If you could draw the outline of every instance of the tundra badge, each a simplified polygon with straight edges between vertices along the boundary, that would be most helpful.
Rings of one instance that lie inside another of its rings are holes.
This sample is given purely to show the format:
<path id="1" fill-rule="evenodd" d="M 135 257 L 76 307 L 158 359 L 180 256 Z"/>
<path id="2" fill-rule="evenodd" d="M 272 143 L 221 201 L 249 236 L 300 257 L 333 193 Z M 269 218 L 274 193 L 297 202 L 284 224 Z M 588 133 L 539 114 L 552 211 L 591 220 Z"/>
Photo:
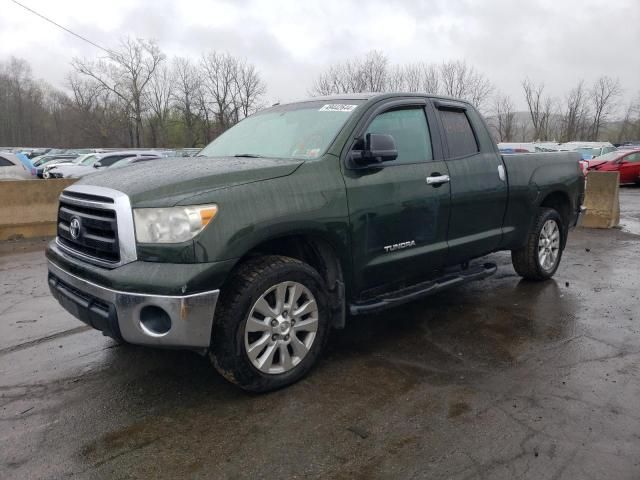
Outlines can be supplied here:
<path id="1" fill-rule="evenodd" d="M 384 249 L 386 253 L 392 252 L 396 250 L 412 247 L 416 246 L 416 244 L 414 240 L 410 240 L 412 241 L 401 242 L 401 243 L 385 246 Z"/>

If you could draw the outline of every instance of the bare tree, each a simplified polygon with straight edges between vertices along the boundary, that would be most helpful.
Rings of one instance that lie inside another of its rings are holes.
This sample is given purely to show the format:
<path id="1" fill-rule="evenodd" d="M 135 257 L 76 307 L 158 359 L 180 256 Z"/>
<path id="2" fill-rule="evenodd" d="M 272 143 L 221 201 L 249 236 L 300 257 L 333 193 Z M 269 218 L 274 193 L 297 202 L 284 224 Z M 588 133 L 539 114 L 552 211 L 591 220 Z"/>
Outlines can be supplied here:
<path id="1" fill-rule="evenodd" d="M 260 102 L 262 97 L 266 91 L 266 86 L 262 80 L 255 66 L 244 61 L 237 63 L 236 87 L 237 93 L 236 99 L 238 106 L 237 110 L 240 115 L 240 119 L 248 116 L 256 112 L 261 106 Z"/>
<path id="2" fill-rule="evenodd" d="M 180 113 L 184 123 L 185 145 L 193 148 L 197 144 L 196 135 L 196 126 L 199 108 L 199 102 L 201 95 L 202 78 L 198 70 L 189 59 L 179 57 L 174 59 L 173 64 L 175 86 L 173 93 L 174 106 Z"/>
<path id="3" fill-rule="evenodd" d="M 552 119 L 554 112 L 554 102 L 551 98 L 544 95 L 544 91 L 545 87 L 543 83 L 535 85 L 530 79 L 525 79 L 522 84 L 533 128 L 533 140 L 549 140 L 552 136 L 551 128 L 553 128 Z"/>
<path id="4" fill-rule="evenodd" d="M 438 67 L 433 64 L 421 64 L 422 76 L 422 91 L 426 93 L 435 94 L 439 94 L 441 90 L 441 83 L 439 75 Z"/>
<path id="5" fill-rule="evenodd" d="M 496 122 L 496 128 L 498 135 L 499 142 L 512 142 L 516 136 L 515 111 L 511 99 L 507 96 L 497 96 L 494 105 L 494 110 Z"/>
<path id="6" fill-rule="evenodd" d="M 174 79 L 171 71 L 166 64 L 161 64 L 155 71 L 150 80 L 149 87 L 145 93 L 144 99 L 150 113 L 149 124 L 151 132 L 151 144 L 153 147 L 166 146 L 167 142 L 167 129 L 169 118 L 171 111 L 171 102 L 173 95 L 173 91 Z"/>
<path id="7" fill-rule="evenodd" d="M 388 61 L 385 55 L 381 52 L 373 50 L 367 54 L 359 70 L 359 75 L 361 83 L 359 90 L 361 91 L 376 92 L 384 92 L 387 81 Z"/>
<path id="8" fill-rule="evenodd" d="M 395 65 L 391 67 L 387 75 L 387 84 L 385 90 L 390 91 L 423 92 L 435 94 L 439 93 L 440 85 L 439 71 L 437 65 L 419 62 L 405 65 Z"/>
<path id="9" fill-rule="evenodd" d="M 410 66 L 394 65 L 388 70 L 387 77 L 387 82 L 384 90 L 393 91 L 405 91 L 409 92 L 413 91 L 419 91 L 419 87 L 417 90 L 412 89 L 417 85 L 415 79 L 413 76 L 414 71 L 411 71 Z M 419 79 L 417 84 L 419 85 Z"/>
<path id="10" fill-rule="evenodd" d="M 373 92 L 381 92 L 387 90 L 389 69 L 387 58 L 380 51 L 371 51 L 362 59 L 354 59 L 331 65 L 326 72 L 322 73 L 316 80 L 310 91 L 311 95 L 328 95 L 346 93 Z"/>
<path id="11" fill-rule="evenodd" d="M 564 142 L 581 139 L 587 134 L 588 124 L 588 111 L 586 94 L 584 86 L 584 81 L 581 80 L 569 93 L 566 98 L 565 109 L 562 115 L 561 124 L 562 122 L 562 138 Z"/>
<path id="12" fill-rule="evenodd" d="M 201 65 L 203 72 L 203 88 L 208 97 L 205 101 L 206 105 L 212 112 L 215 119 L 217 134 L 221 133 L 234 124 L 237 120 L 236 107 L 237 93 L 236 86 L 238 71 L 238 60 L 227 53 L 220 53 L 212 51 L 202 56 Z"/>
<path id="13" fill-rule="evenodd" d="M 619 80 L 606 76 L 602 76 L 597 79 L 589 93 L 591 105 L 593 109 L 593 117 L 590 129 L 590 135 L 592 140 L 598 140 L 602 126 L 607 120 L 615 107 L 616 100 L 622 92 Z"/>
<path id="14" fill-rule="evenodd" d="M 493 86 L 489 80 L 464 61 L 453 61 L 449 62 L 443 62 L 440 67 L 440 76 L 444 95 L 465 99 L 481 110 L 485 102 L 491 94 L 493 90 Z"/>
<path id="15" fill-rule="evenodd" d="M 636 99 L 629 104 L 625 110 L 624 116 L 619 127 L 616 139 L 618 143 L 630 140 L 636 140 L 640 139 L 640 92 Z"/>
<path id="16" fill-rule="evenodd" d="M 159 65 L 164 61 L 165 57 L 155 42 L 127 37 L 121 41 L 118 49 L 109 53 L 106 58 L 96 61 L 81 60 L 77 58 L 73 58 L 72 65 L 77 72 L 94 79 L 105 88 L 112 92 L 128 105 L 134 124 L 134 145 L 140 148 L 143 125 L 144 102 L 143 98 L 150 81 Z"/>

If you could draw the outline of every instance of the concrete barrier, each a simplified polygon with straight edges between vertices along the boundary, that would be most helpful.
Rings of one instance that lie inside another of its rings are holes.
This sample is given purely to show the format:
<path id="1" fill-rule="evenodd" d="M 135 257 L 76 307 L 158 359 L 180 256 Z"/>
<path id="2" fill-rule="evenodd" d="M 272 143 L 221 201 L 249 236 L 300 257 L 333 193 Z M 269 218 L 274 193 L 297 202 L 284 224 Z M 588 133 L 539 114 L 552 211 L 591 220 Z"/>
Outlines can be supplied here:
<path id="1" fill-rule="evenodd" d="M 54 179 L 50 180 L 36 180 L 0 181 L 0 241 L 24 238 L 31 238 L 47 236 L 52 236 L 56 234 L 58 200 L 60 194 L 63 189 L 75 182 L 75 179 Z"/>
<path id="2" fill-rule="evenodd" d="M 582 227 L 593 228 L 612 228 L 619 224 L 620 217 L 619 194 L 619 172 L 602 172 L 594 171 L 587 174 L 584 205 L 587 211 L 582 223 Z"/>

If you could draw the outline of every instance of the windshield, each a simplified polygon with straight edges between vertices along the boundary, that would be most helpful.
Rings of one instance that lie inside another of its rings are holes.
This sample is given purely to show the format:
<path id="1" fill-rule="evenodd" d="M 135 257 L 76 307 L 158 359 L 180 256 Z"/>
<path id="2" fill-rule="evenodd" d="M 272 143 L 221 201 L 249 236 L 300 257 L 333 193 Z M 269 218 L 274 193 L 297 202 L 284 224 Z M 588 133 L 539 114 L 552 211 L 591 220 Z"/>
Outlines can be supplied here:
<path id="1" fill-rule="evenodd" d="M 330 103 L 326 101 L 316 101 L 279 106 L 256 114 L 243 120 L 217 138 L 200 152 L 198 156 L 220 157 L 231 156 L 247 156 L 308 159 L 316 158 L 323 154 L 357 106 L 363 102 L 362 100 L 335 100 Z"/>
<path id="2" fill-rule="evenodd" d="M 624 153 L 619 152 L 617 151 L 613 151 L 615 152 L 610 152 L 595 158 L 594 160 L 601 161 L 613 161 L 617 159 L 623 155 Z"/>

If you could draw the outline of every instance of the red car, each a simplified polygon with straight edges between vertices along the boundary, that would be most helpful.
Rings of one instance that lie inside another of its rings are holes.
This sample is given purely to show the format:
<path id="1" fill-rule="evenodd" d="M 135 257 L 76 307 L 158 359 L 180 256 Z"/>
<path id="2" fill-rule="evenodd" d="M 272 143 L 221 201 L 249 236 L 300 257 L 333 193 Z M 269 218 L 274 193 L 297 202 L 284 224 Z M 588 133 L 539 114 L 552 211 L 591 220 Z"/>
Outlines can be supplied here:
<path id="1" fill-rule="evenodd" d="M 634 150 L 620 150 L 608 153 L 589 161 L 589 171 L 620 171 L 620 184 L 636 183 L 640 185 L 640 149 Z"/>

